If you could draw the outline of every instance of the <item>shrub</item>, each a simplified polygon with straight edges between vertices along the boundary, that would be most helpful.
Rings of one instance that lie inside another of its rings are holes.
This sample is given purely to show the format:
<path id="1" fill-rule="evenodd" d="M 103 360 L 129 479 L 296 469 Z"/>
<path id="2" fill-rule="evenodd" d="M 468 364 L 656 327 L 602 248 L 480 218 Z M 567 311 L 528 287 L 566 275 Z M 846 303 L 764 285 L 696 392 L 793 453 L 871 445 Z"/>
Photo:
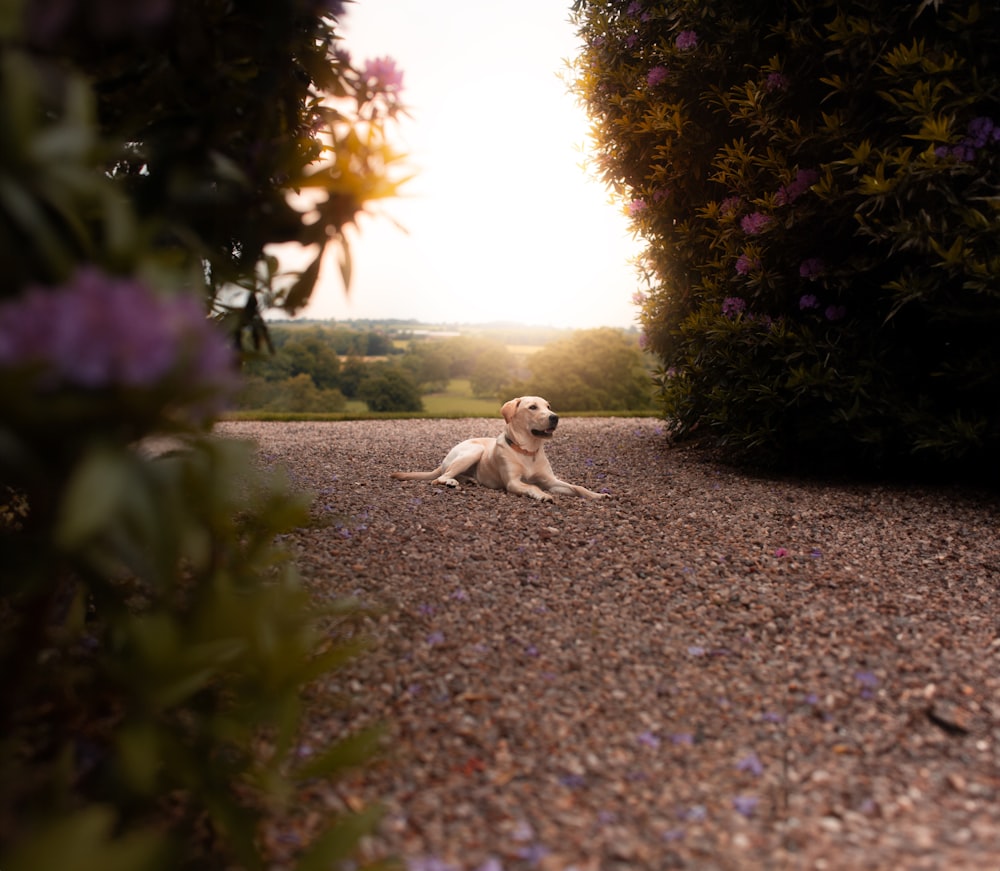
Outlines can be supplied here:
<path id="1" fill-rule="evenodd" d="M 527 394 L 544 396 L 557 410 L 574 411 L 613 411 L 646 409 L 651 403 L 652 385 L 643 354 L 634 337 L 612 327 L 577 331 L 567 337 L 550 343 L 528 357 L 525 364 L 530 371 L 530 377 L 507 388 L 504 392 L 508 397 Z"/>
<path id="2" fill-rule="evenodd" d="M 989 461 L 1000 443 L 1000 344 L 1000 223 L 994 185 L 1000 165 L 1000 11 L 995 4 L 827 0 L 750 4 L 728 0 L 678 0 L 670 3 L 578 1 L 574 9 L 583 43 L 574 85 L 594 120 L 598 172 L 626 203 L 635 229 L 649 243 L 643 263 L 650 287 L 640 314 L 650 348 L 662 358 L 658 397 L 682 436 L 700 427 L 735 452 L 770 461 L 797 456 L 803 462 L 927 463 L 943 465 Z"/>
<path id="3" fill-rule="evenodd" d="M 423 411 L 423 404 L 418 384 L 407 370 L 397 365 L 380 364 L 370 367 L 369 372 L 360 383 L 357 396 L 366 403 L 370 412 L 400 412 Z"/>
<path id="4" fill-rule="evenodd" d="M 0 668 L 0 867 L 14 871 L 54 868 L 148 869 L 265 868 L 259 827 L 288 804 L 299 781 L 359 763 L 372 748 L 372 733 L 348 738 L 306 765 L 295 755 L 302 686 L 356 653 L 351 607 L 315 608 L 277 537 L 309 519 L 306 502 L 276 473 L 260 469 L 249 445 L 213 437 L 210 426 L 237 384 L 233 344 L 205 315 L 227 279 L 259 294 L 258 278 L 271 268 L 264 245 L 297 234 L 295 213 L 270 211 L 322 155 L 303 118 L 330 117 L 316 96 L 317 76 L 343 94 L 376 85 L 345 59 L 324 69 L 339 3 L 271 4 L 266 21 L 242 3 L 8 3 L 0 20 L 0 262 L 5 278 L 0 293 Z M 341 115 L 332 154 L 343 173 L 319 181 L 343 207 L 316 222 L 335 235 L 383 176 L 350 153 L 349 116 Z M 375 814 L 369 811 L 346 817 L 302 853 L 303 867 L 333 867 L 347 856 Z M 277 82 L 283 97 L 278 108 L 254 90 Z M 225 45 L 201 42 L 206 32 L 228 34 Z M 265 24 L 285 14 L 279 38 Z M 302 285 L 283 299 L 291 305 L 309 289 Z M 263 169 L 228 160 L 233 153 Z"/>

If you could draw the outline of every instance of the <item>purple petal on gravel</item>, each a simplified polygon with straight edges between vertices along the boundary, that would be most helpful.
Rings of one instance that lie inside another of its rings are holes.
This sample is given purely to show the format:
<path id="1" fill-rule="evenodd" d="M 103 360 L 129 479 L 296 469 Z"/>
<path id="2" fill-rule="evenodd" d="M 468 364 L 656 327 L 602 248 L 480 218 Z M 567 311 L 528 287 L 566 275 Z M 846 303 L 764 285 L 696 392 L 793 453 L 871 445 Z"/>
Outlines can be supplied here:
<path id="1" fill-rule="evenodd" d="M 704 822 L 707 818 L 707 809 L 702 805 L 693 805 L 681 811 L 681 818 L 693 822 Z"/>
<path id="2" fill-rule="evenodd" d="M 683 746 L 694 746 L 694 736 L 690 733 L 676 733 L 671 736 L 671 741 L 674 745 Z"/>
<path id="3" fill-rule="evenodd" d="M 732 803 L 735 810 L 742 815 L 748 818 L 752 816 L 759 803 L 759 798 L 755 796 L 735 796 Z"/>
<path id="4" fill-rule="evenodd" d="M 443 633 L 439 631 L 436 631 L 429 634 L 426 639 L 428 645 L 433 646 L 443 643 L 445 639 Z"/>
<path id="5" fill-rule="evenodd" d="M 641 744 L 655 749 L 660 746 L 660 740 L 656 735 L 649 731 L 645 731 L 637 736 L 637 741 Z"/>
<path id="6" fill-rule="evenodd" d="M 489 857 L 480 865 L 476 869 L 476 871 L 504 871 L 503 866 L 499 859 L 493 857 Z"/>
<path id="7" fill-rule="evenodd" d="M 407 871 L 461 871 L 458 867 L 447 862 L 437 857 L 431 856 L 426 856 L 408 859 L 406 865 Z"/>
<path id="8" fill-rule="evenodd" d="M 696 657 L 704 656 L 706 652 L 704 647 L 695 645 L 687 647 L 687 651 L 689 655 Z"/>
<path id="9" fill-rule="evenodd" d="M 739 760 L 736 764 L 737 770 L 743 772 L 751 774 L 755 776 L 759 776 L 763 773 L 764 767 L 756 753 L 751 752 Z"/>

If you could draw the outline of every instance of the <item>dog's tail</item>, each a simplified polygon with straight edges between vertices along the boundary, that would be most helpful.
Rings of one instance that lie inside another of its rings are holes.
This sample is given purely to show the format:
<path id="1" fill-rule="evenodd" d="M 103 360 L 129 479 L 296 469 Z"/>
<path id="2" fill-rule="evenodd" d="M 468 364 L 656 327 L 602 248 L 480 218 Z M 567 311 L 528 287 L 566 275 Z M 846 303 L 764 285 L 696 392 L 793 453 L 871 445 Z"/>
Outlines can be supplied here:
<path id="1" fill-rule="evenodd" d="M 398 480 L 433 480 L 440 476 L 444 469 L 443 464 L 433 471 L 427 472 L 411 472 L 399 471 L 391 473 L 391 477 Z"/>

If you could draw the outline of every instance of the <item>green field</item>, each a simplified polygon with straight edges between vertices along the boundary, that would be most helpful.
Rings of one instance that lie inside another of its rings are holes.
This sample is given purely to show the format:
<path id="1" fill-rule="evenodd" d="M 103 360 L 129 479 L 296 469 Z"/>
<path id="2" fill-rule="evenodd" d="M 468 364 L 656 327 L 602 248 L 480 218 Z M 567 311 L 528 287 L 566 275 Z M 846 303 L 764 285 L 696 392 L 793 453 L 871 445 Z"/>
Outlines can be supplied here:
<path id="1" fill-rule="evenodd" d="M 425 394 L 421 397 L 424 405 L 423 417 L 490 417 L 499 416 L 499 410 L 502 403 L 498 400 L 473 397 L 469 379 L 452 379 L 445 391 L 435 393 Z M 348 400 L 344 415 L 355 416 L 366 416 L 368 412 L 365 403 L 359 400 Z"/>

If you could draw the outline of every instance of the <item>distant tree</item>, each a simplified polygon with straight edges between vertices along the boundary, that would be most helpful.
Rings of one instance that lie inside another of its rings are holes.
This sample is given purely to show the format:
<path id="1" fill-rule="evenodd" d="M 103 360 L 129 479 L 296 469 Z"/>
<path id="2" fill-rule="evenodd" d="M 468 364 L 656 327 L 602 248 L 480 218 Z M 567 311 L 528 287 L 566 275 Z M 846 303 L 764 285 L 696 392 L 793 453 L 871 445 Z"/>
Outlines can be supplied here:
<path id="1" fill-rule="evenodd" d="M 549 344 L 529 357 L 526 365 L 531 373 L 530 378 L 511 387 L 514 393 L 541 395 L 548 399 L 556 409 L 582 411 L 609 411 L 647 408 L 651 403 L 653 384 L 636 338 L 611 327 L 575 332 L 568 337 Z"/>
<path id="2" fill-rule="evenodd" d="M 284 345 L 282 352 L 289 362 L 291 376 L 307 374 L 319 389 L 335 389 L 339 386 L 340 360 L 325 331 L 319 327 L 301 333 Z"/>
<path id="3" fill-rule="evenodd" d="M 319 413 L 341 411 L 346 405 L 345 397 L 338 389 L 319 389 L 308 374 L 301 373 L 292 377 L 278 381 L 269 381 L 256 377 L 247 379 L 237 399 L 238 407 L 245 410 L 302 413 Z"/>
<path id="4" fill-rule="evenodd" d="M 363 360 L 357 356 L 350 356 L 342 365 L 340 375 L 340 390 L 346 398 L 357 398 L 360 385 L 368 374 L 368 368 Z"/>
<path id="5" fill-rule="evenodd" d="M 509 383 L 516 363 L 514 355 L 503 345 L 499 343 L 489 343 L 491 344 L 476 357 L 470 376 L 471 387 L 474 395 L 478 397 L 492 397 L 497 395 L 505 384 Z"/>
<path id="6" fill-rule="evenodd" d="M 395 352 L 395 348 L 390 337 L 384 333 L 372 330 L 364 334 L 366 347 L 364 352 L 368 356 L 385 356 Z"/>
<path id="7" fill-rule="evenodd" d="M 383 365 L 376 368 L 360 383 L 357 397 L 364 400 L 369 410 L 378 412 L 423 411 L 423 405 L 418 386 L 412 375 L 405 369 L 397 365 Z"/>
<path id="8" fill-rule="evenodd" d="M 433 392 L 445 389 L 450 378 L 450 369 L 451 359 L 443 343 L 439 342 L 428 343 L 412 342 L 406 354 L 400 362 L 412 375 L 422 392 Z"/>

